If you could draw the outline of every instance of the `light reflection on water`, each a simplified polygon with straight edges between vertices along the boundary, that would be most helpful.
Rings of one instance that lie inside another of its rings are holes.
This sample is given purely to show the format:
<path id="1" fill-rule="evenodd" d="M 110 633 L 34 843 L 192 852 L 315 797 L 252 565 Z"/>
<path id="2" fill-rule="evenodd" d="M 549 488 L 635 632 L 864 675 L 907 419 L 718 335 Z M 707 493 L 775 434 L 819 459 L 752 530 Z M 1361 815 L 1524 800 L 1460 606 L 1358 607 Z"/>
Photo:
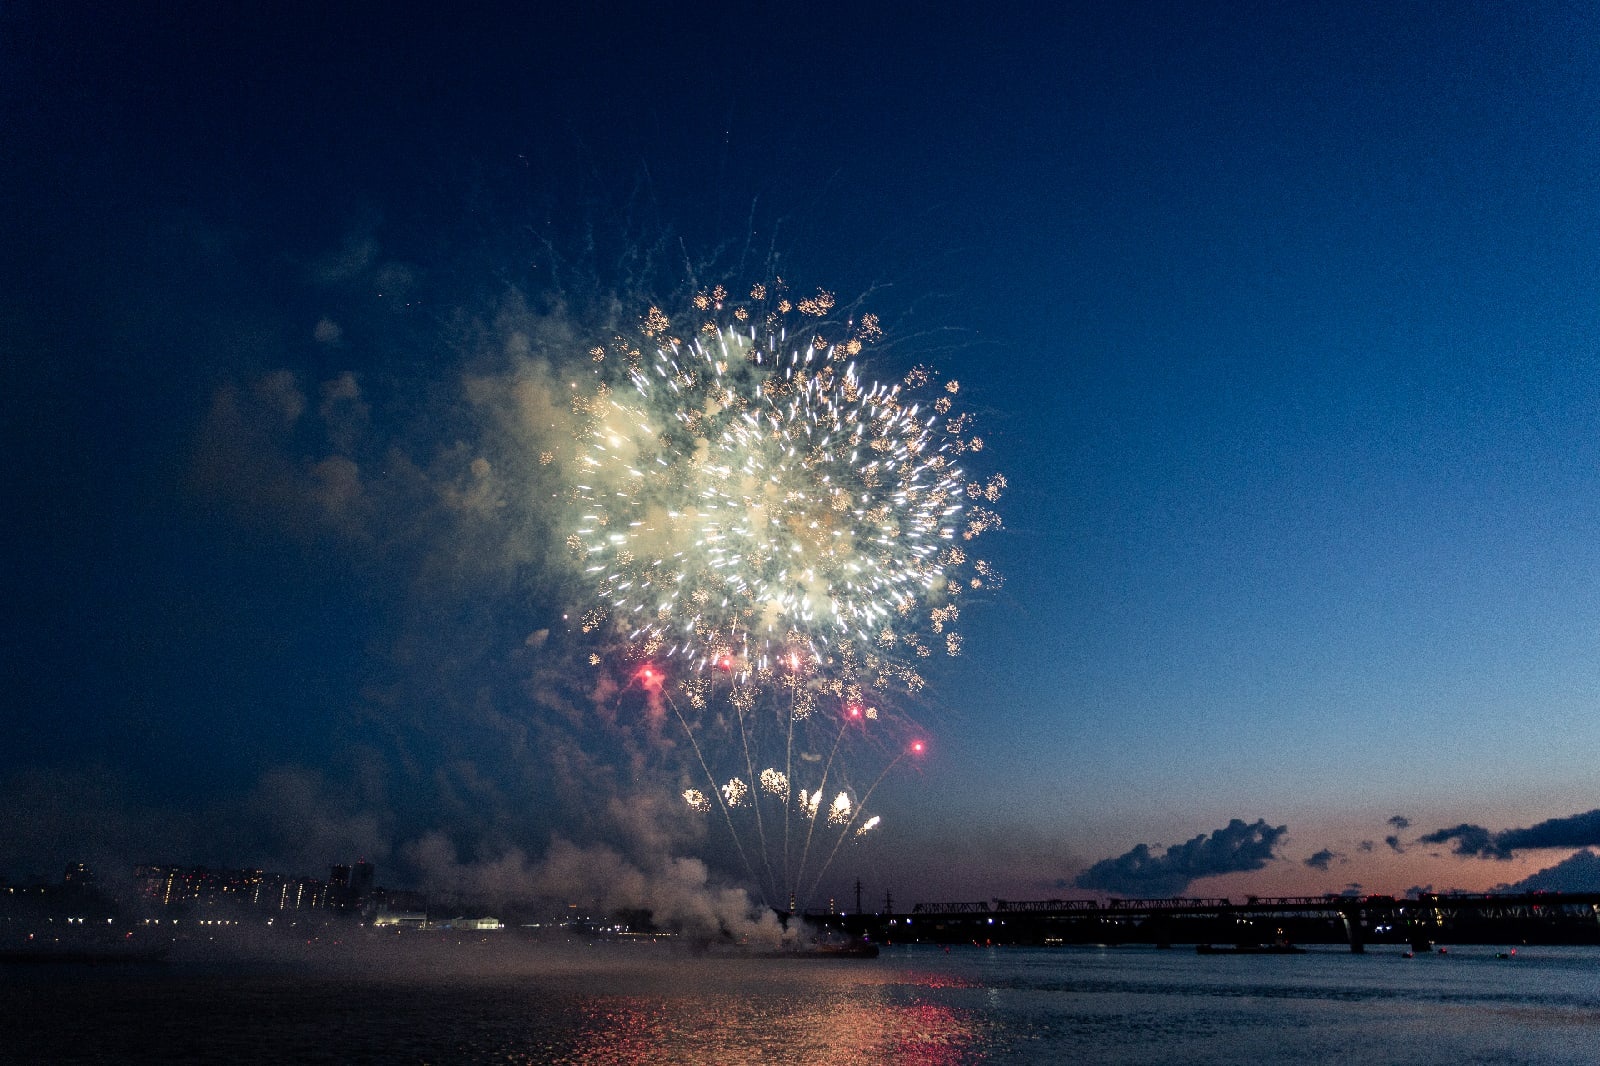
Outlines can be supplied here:
<path id="1" fill-rule="evenodd" d="M 1388 1063 L 1427 1066 L 1463 1063 L 1588 1064 L 1600 1062 L 1600 951 L 1525 947 L 1515 960 L 1496 959 L 1493 949 L 1453 949 L 1449 957 L 1327 951 L 1288 957 L 1204 957 L 1178 950 L 893 948 L 876 960 L 691 959 L 652 951 L 560 953 L 519 948 L 496 956 L 358 959 L 335 965 L 187 962 L 125 970 L 0 968 L 0 1043 L 6 1062 L 342 1062 L 590 1064 L 631 1063 L 955 1064 L 960 1063 L 1247 1064 Z"/>
<path id="2" fill-rule="evenodd" d="M 866 1064 L 890 1062 L 934 1066 L 970 1061 L 977 1042 L 977 1025 L 962 1012 L 933 1003 L 891 1004 L 869 994 L 857 1003 L 836 992 L 784 1004 L 763 996 L 712 996 L 702 1000 L 689 998 L 635 997 L 592 1004 L 585 1011 L 573 1049 L 552 1062 L 588 1065 L 630 1062 L 730 1063 L 739 1062 L 800 1062 L 830 1064 Z"/>

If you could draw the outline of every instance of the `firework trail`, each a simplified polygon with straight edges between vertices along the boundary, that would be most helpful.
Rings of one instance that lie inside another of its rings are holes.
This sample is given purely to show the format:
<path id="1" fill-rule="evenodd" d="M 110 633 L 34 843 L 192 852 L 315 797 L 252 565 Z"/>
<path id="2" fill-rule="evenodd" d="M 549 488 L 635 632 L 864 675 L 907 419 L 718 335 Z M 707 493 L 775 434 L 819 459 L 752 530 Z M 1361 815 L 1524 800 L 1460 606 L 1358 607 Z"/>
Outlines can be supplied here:
<path id="1" fill-rule="evenodd" d="M 964 595 L 1001 581 L 988 562 L 968 556 L 976 537 L 1001 525 L 991 506 L 1006 488 L 1003 475 L 967 481 L 961 461 L 984 447 L 967 416 L 954 410 L 960 387 L 919 366 L 893 385 L 866 381 L 856 359 L 883 334 L 875 316 L 835 318 L 832 293 L 791 299 L 779 281 L 734 301 L 721 286 L 700 292 L 677 317 L 650 307 L 636 337 L 620 335 L 589 352 L 608 382 L 573 400 L 582 423 L 571 491 L 579 514 L 567 542 L 596 596 L 581 620 L 582 631 L 617 637 L 621 645 L 590 659 L 598 667 L 612 657 L 650 681 L 690 741 L 696 760 L 682 800 L 698 813 L 720 812 L 750 873 L 773 901 L 811 891 L 843 844 L 880 824 L 864 810 L 876 786 L 912 747 L 894 703 L 924 687 L 919 660 L 961 651 L 956 624 Z M 864 792 L 853 784 L 864 761 L 882 768 Z"/>

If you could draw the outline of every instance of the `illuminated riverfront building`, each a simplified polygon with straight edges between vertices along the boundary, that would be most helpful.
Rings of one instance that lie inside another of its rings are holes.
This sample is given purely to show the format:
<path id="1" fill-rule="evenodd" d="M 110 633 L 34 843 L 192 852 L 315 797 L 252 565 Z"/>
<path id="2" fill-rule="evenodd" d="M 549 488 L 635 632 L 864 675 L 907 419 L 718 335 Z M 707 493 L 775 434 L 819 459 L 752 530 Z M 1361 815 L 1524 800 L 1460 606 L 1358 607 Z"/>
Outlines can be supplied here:
<path id="1" fill-rule="evenodd" d="M 327 889 L 327 906 L 337 910 L 347 912 L 360 911 L 371 899 L 374 892 L 375 868 L 372 863 L 362 860 L 352 866 L 341 864 L 331 866 Z"/>
<path id="2" fill-rule="evenodd" d="M 205 907 L 221 905 L 241 906 L 273 912 L 330 911 L 349 913 L 360 911 L 377 896 L 374 865 L 363 860 L 353 866 L 341 864 L 331 866 L 328 880 L 266 872 L 260 869 L 211 869 L 207 867 L 170 864 L 146 864 L 135 867 L 134 876 L 140 898 L 150 904 L 163 907 Z M 68 883 L 90 877 L 86 868 L 69 869 Z"/>
<path id="3" fill-rule="evenodd" d="M 135 881 L 142 899 L 163 906 L 188 904 L 207 905 L 234 903 L 255 906 L 261 903 L 265 875 L 260 869 L 212 870 L 204 866 L 189 867 L 176 865 L 149 864 L 135 867 Z"/>

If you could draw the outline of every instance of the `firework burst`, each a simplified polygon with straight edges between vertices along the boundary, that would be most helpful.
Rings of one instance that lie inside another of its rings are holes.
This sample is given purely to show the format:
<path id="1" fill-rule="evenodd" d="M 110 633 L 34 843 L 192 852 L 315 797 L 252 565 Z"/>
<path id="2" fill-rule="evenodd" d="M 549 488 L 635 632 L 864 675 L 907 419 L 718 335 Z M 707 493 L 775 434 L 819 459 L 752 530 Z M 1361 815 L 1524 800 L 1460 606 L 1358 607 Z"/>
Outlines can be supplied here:
<path id="1" fill-rule="evenodd" d="M 782 807 L 784 885 L 794 886 L 792 814 L 805 824 L 803 856 L 809 852 L 819 812 L 841 839 L 876 826 L 845 780 L 853 742 L 839 757 L 846 732 L 884 721 L 879 709 L 924 687 L 920 663 L 937 653 L 958 655 L 961 596 L 1001 580 L 989 562 L 971 557 L 974 538 L 1001 525 L 993 505 L 1006 487 L 1003 476 L 969 481 L 961 463 L 984 447 L 968 416 L 955 410 L 960 387 L 920 365 L 891 385 L 864 379 L 857 360 L 883 333 L 874 315 L 836 317 L 832 293 L 792 299 L 778 282 L 734 301 L 722 287 L 699 292 L 680 316 L 651 307 L 641 318 L 638 336 L 617 336 L 589 353 L 610 381 L 573 402 L 582 422 L 572 492 L 579 516 L 567 543 L 597 595 L 580 621 L 584 631 L 619 637 L 624 658 L 658 665 L 677 679 L 667 696 L 694 745 L 708 787 L 683 792 L 689 807 L 704 811 L 718 798 L 732 828 L 733 809 L 750 811 L 764 840 L 763 800 Z M 808 777 L 816 787 L 791 799 L 790 788 Z M 836 798 L 821 803 L 822 788 L 843 783 Z M 725 761 L 739 774 L 714 780 Z"/>

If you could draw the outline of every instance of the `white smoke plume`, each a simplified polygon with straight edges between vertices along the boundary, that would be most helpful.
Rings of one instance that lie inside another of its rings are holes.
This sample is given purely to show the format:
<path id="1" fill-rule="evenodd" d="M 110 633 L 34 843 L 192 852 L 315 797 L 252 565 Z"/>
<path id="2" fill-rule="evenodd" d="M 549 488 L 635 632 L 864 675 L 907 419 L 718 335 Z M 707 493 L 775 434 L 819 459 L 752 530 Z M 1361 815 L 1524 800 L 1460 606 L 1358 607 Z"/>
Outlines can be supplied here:
<path id="1" fill-rule="evenodd" d="M 648 911 L 657 927 L 680 930 L 695 937 L 720 937 L 754 945 L 773 946 L 785 935 L 774 913 L 755 904 L 743 889 L 713 884 L 704 863 L 695 858 L 664 857 L 646 868 L 635 864 L 606 845 L 579 846 L 561 837 L 553 838 L 546 854 L 538 860 L 513 847 L 484 862 L 462 863 L 454 845 L 444 833 L 432 832 L 407 845 L 402 852 L 432 891 L 449 893 L 495 905 L 539 900 L 564 907 L 573 904 L 590 913 L 607 917 L 625 911 Z"/>

